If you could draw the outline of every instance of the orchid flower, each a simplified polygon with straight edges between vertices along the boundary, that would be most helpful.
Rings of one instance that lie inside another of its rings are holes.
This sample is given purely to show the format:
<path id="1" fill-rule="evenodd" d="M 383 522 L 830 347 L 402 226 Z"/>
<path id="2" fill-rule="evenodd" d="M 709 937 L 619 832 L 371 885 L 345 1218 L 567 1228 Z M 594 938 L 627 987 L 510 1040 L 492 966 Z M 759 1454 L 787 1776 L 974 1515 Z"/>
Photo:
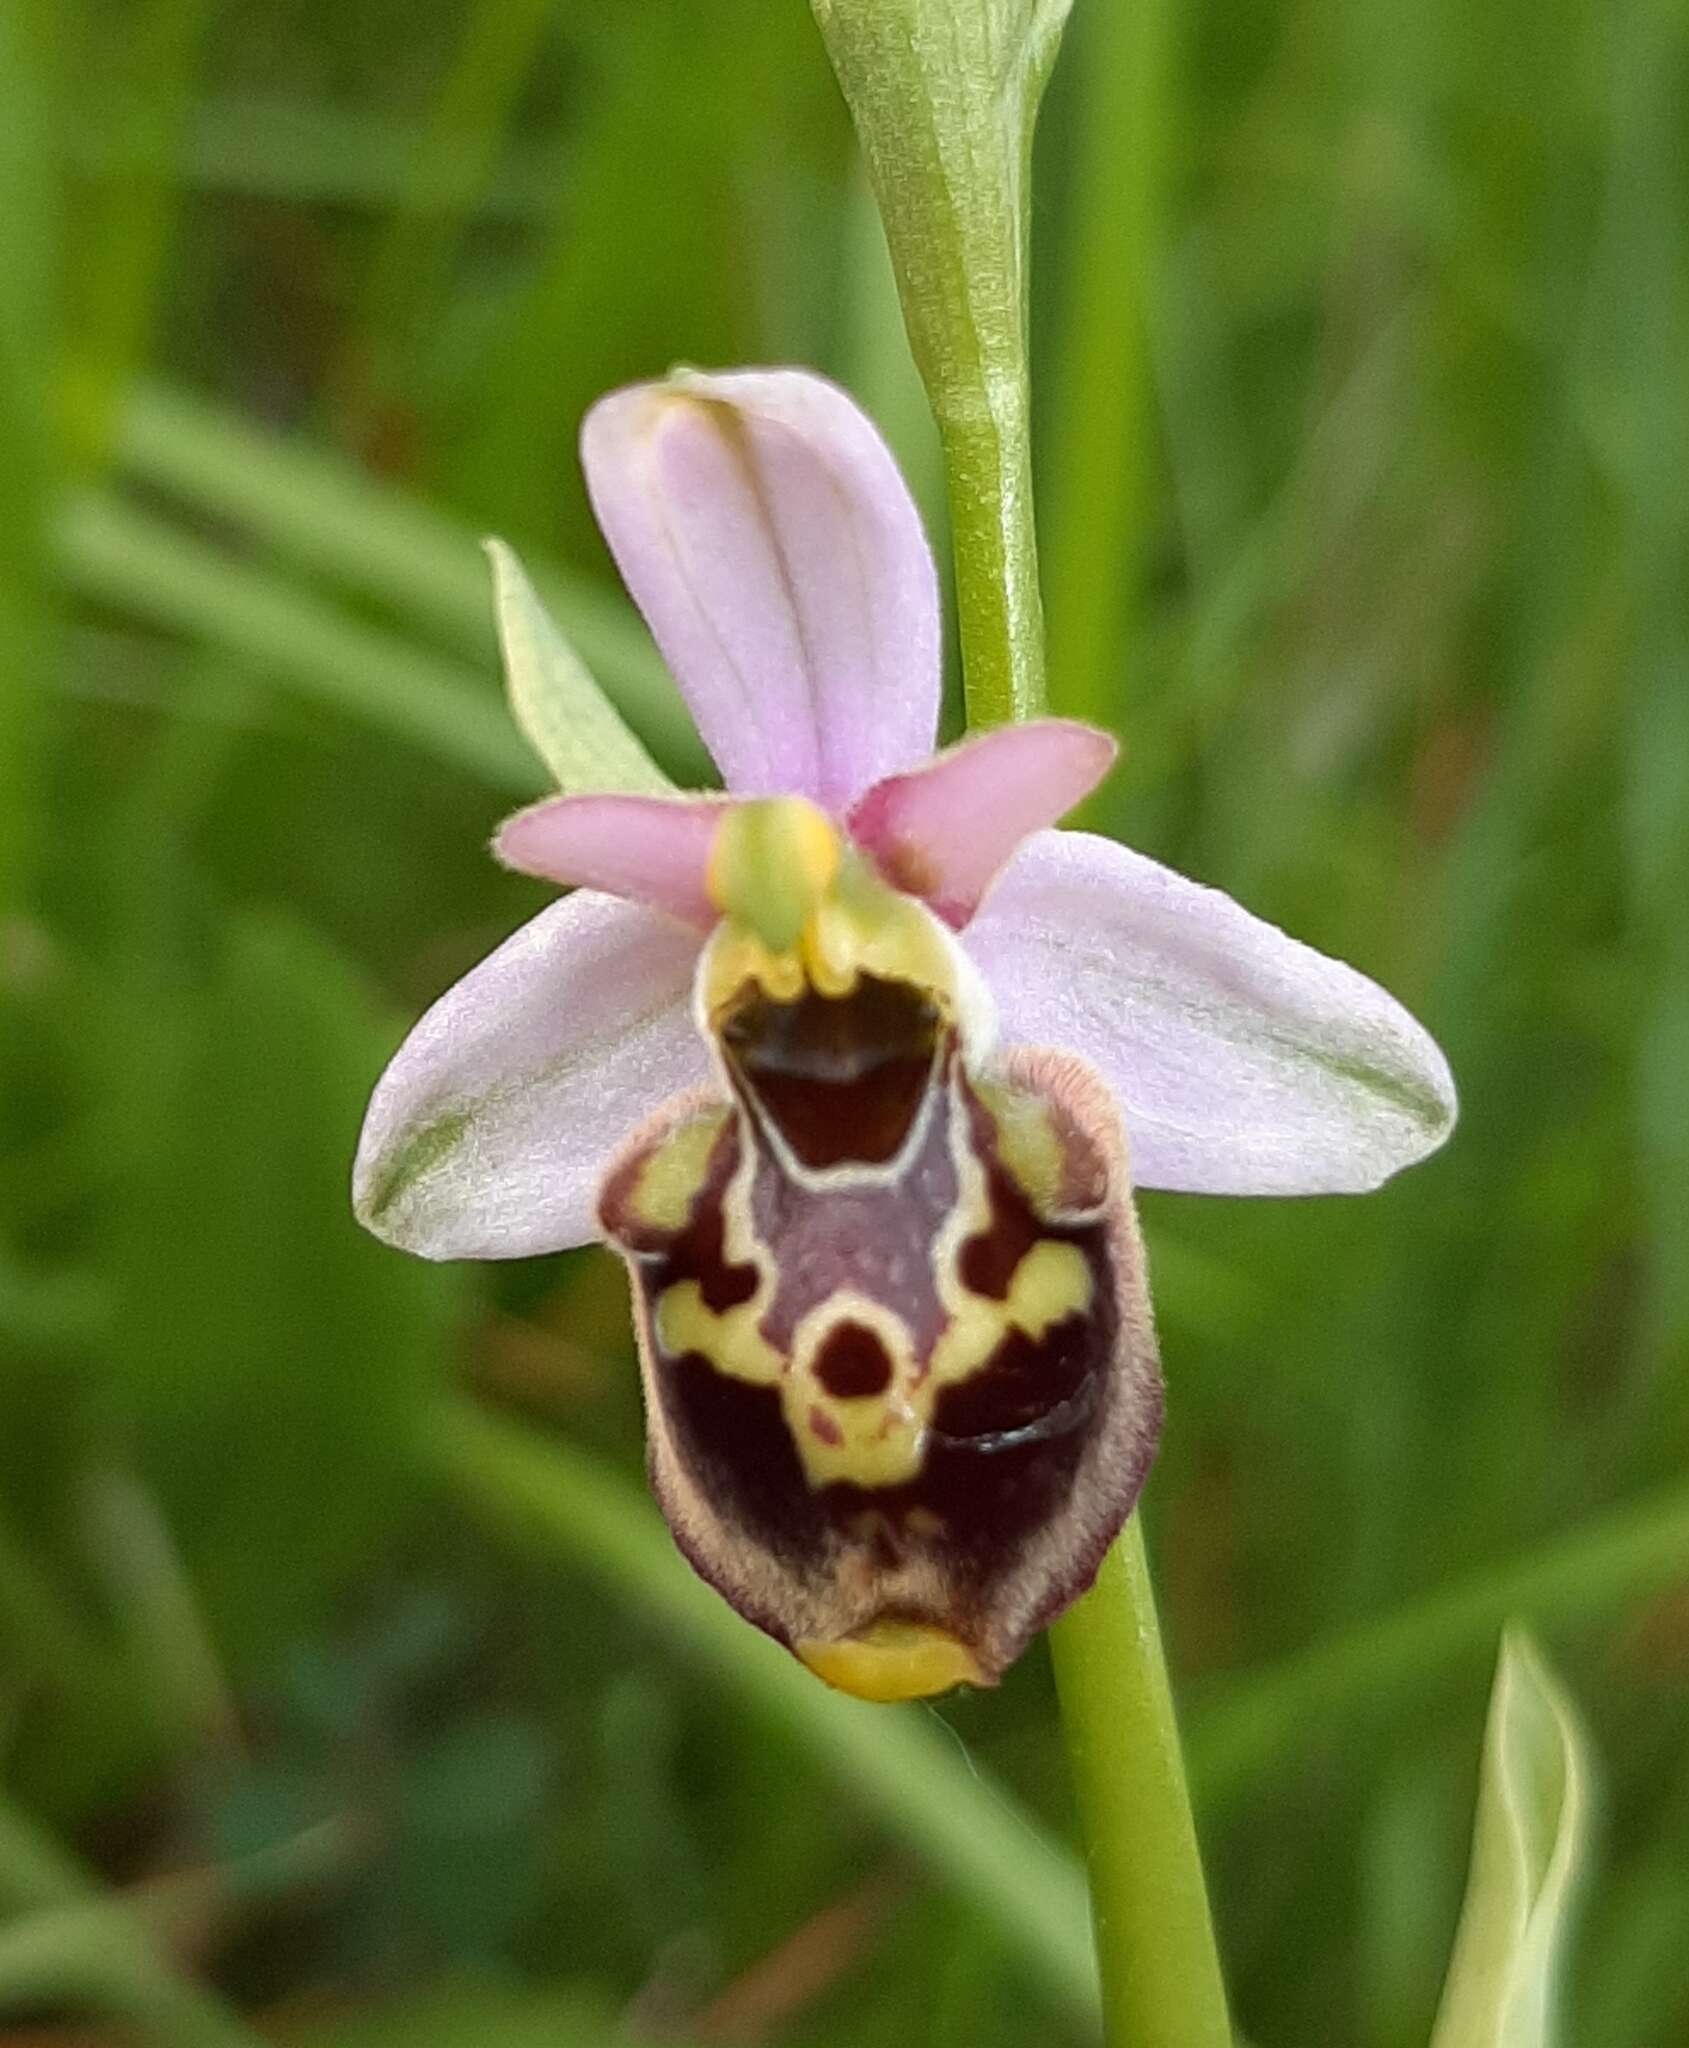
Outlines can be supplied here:
<path id="1" fill-rule="evenodd" d="M 878 433 L 841 391 L 812 375 L 781 370 L 675 377 L 608 395 L 586 417 L 581 448 L 592 503 L 618 564 L 723 776 L 724 794 L 628 790 L 560 795 L 518 813 L 496 835 L 502 861 L 571 889 L 447 992 L 415 1027 L 374 1092 L 354 1172 L 358 1213 L 385 1240 L 432 1259 L 522 1257 L 606 1238 L 627 1260 L 640 1345 L 654 1488 L 682 1552 L 735 1607 L 834 1685 L 876 1699 L 995 1681 L 1028 1639 L 1084 1590 L 1135 1501 L 1159 1437 L 1161 1389 L 1133 1188 L 1279 1195 L 1368 1190 L 1443 1141 L 1456 1111 L 1448 1066 L 1425 1031 L 1381 988 L 1203 887 L 1101 836 L 1050 829 L 1107 774 L 1115 742 L 1087 726 L 1052 719 L 984 733 L 934 753 L 941 692 L 941 609 L 933 563 L 911 497 Z"/>

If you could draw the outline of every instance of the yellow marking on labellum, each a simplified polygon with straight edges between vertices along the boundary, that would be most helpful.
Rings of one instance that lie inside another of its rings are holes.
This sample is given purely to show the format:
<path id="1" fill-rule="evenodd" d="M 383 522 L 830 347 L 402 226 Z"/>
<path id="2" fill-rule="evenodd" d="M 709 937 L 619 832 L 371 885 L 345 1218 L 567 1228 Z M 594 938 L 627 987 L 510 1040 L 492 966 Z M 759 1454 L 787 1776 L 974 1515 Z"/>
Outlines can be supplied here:
<path id="1" fill-rule="evenodd" d="M 893 1702 L 929 1697 L 964 1683 L 980 1685 L 986 1681 L 976 1658 L 966 1645 L 945 1629 L 928 1624 L 882 1618 L 857 1634 L 834 1640 L 801 1639 L 793 1646 L 802 1663 L 833 1688 L 872 1702 Z"/>
<path id="2" fill-rule="evenodd" d="M 810 1488 L 895 1489 L 920 1478 L 936 1408 L 946 1389 L 989 1369 L 1005 1340 L 1017 1331 L 1036 1343 L 1057 1322 L 1090 1307 L 1095 1282 L 1079 1247 L 1052 1237 L 1028 1244 L 999 1297 L 974 1291 L 961 1277 L 966 1246 L 996 1222 L 986 1161 L 980 1153 L 959 1055 L 933 1071 L 949 1076 L 938 1102 L 957 1182 L 955 1199 L 925 1245 L 909 1249 L 928 1260 L 944 1322 L 929 1354 L 917 1356 L 912 1328 L 890 1304 L 846 1285 L 813 1303 L 783 1346 L 772 1344 L 761 1326 L 780 1285 L 773 1248 L 759 1240 L 750 1195 L 764 1155 L 761 1128 L 740 1103 L 741 1161 L 721 1199 L 725 1265 L 755 1264 L 760 1278 L 752 1298 L 719 1311 L 709 1306 L 697 1277 L 675 1282 L 652 1303 L 655 1340 L 668 1357 L 696 1354 L 729 1379 L 779 1389 L 782 1417 Z M 701 966 L 702 1009 L 713 1025 L 730 1024 L 751 982 L 776 1004 L 794 1000 L 807 987 L 826 997 L 853 988 L 862 974 L 919 988 L 959 1036 L 957 970 L 949 940 L 928 912 L 886 885 L 853 850 L 839 848 L 827 819 L 800 801 L 772 800 L 733 811 L 718 830 L 709 886 L 725 913 Z M 1051 1214 L 1059 1201 L 1064 1156 L 1059 1134 L 1044 1105 L 1012 1088 L 995 1087 L 986 1098 L 999 1157 L 1038 1215 Z M 647 1165 L 632 1195 L 635 1214 L 657 1229 L 682 1229 L 705 1179 L 719 1118 L 684 1125 Z M 771 913 L 765 863 L 778 857 L 791 871 L 787 894 Z M 896 1165 L 860 1169 L 870 1185 Z M 836 1184 L 853 1177 L 849 1166 L 830 1169 Z M 780 1157 L 777 1169 L 793 1178 L 794 1164 Z"/>
<path id="3" fill-rule="evenodd" d="M 725 1376 L 760 1386 L 780 1383 L 786 1366 L 782 1354 L 763 1337 L 757 1326 L 762 1311 L 764 1290 L 759 1288 L 757 1296 L 722 1312 L 706 1306 L 698 1281 L 688 1279 L 665 1290 L 654 1303 L 653 1324 L 659 1344 L 670 1357 L 696 1352 Z"/>
<path id="4" fill-rule="evenodd" d="M 967 1240 L 988 1228 L 993 1218 L 987 1177 L 971 1136 L 963 1100 L 957 1093 L 952 1102 L 951 1137 L 960 1183 L 955 1207 L 934 1241 L 932 1254 L 939 1294 L 950 1320 L 934 1348 L 928 1367 L 929 1404 L 942 1386 L 958 1384 L 982 1370 L 1012 1328 L 1037 1341 L 1057 1320 L 1089 1307 L 1094 1286 L 1088 1264 L 1076 1245 L 1045 1239 L 1031 1246 L 1017 1264 L 1003 1300 L 977 1294 L 963 1283 L 959 1267 Z M 1016 1111 L 1006 1120 L 1021 1127 L 1020 1148 L 1027 1171 L 1041 1171 L 1035 1120 Z M 992 1091 L 1007 1106 L 1012 1106 L 1012 1091 Z M 1039 1208 L 1031 1187 L 1025 1190 Z M 1004 1121 L 998 1120 L 1000 1144 Z"/>
<path id="5" fill-rule="evenodd" d="M 967 1241 L 990 1226 L 992 1215 L 987 1176 L 972 1139 L 966 1107 L 959 1091 L 953 1091 L 950 1106 L 950 1142 L 958 1176 L 958 1194 L 952 1210 L 934 1239 L 932 1253 L 937 1291 L 950 1320 L 929 1361 L 928 1377 L 936 1386 L 963 1379 L 979 1369 L 1006 1330 L 1005 1305 L 978 1295 L 964 1285 L 959 1274 L 962 1251 Z"/>
<path id="6" fill-rule="evenodd" d="M 949 1016 L 955 1016 L 962 1000 L 952 942 L 924 906 L 888 886 L 862 856 L 841 841 L 829 819 L 805 799 L 777 797 L 728 809 L 716 831 L 707 875 L 710 897 L 724 914 L 706 949 L 700 980 L 703 1014 L 713 1029 L 754 986 L 775 1002 L 794 1002 L 808 990 L 832 999 L 850 995 L 863 974 L 918 987 Z"/>
<path id="7" fill-rule="evenodd" d="M 929 1380 L 934 1389 L 967 1380 L 985 1366 L 1005 1336 L 1017 1329 L 1035 1342 L 1064 1317 L 1084 1311 L 1089 1306 L 1093 1288 L 1092 1274 L 1082 1252 L 1072 1244 L 1043 1239 L 1024 1254 L 1013 1274 L 1006 1299 L 997 1301 L 958 1287 L 951 1322 L 934 1347 Z"/>
<path id="8" fill-rule="evenodd" d="M 724 1109 L 712 1109 L 679 1125 L 644 1159 L 626 1203 L 635 1222 L 648 1229 L 676 1233 L 686 1226 L 694 1201 L 706 1182 L 711 1155 L 730 1114 Z"/>
<path id="9" fill-rule="evenodd" d="M 1046 1239 L 1031 1247 L 1019 1263 L 1012 1278 L 1006 1306 L 1007 1319 L 1035 1341 L 1043 1337 L 1053 1325 L 1070 1315 L 1082 1312 L 1090 1305 L 1093 1288 L 1092 1271 L 1082 1251 L 1071 1243 Z"/>
<path id="10" fill-rule="evenodd" d="M 653 1308 L 656 1339 L 667 1355 L 697 1354 L 728 1378 L 779 1388 L 783 1418 L 807 1480 L 815 1490 L 844 1482 L 875 1491 L 907 1484 L 920 1476 L 935 1408 L 942 1392 L 985 1369 L 1011 1331 L 1037 1341 L 1057 1322 L 1090 1306 L 1094 1286 L 1090 1266 L 1076 1245 L 1041 1239 L 1022 1254 L 1001 1300 L 976 1293 L 960 1280 L 962 1247 L 993 1220 L 985 1170 L 975 1151 L 965 1105 L 958 1093 L 951 1100 L 950 1133 L 959 1179 L 958 1198 L 930 1248 L 939 1292 L 948 1320 L 928 1359 L 917 1360 L 908 1323 L 888 1305 L 854 1288 L 841 1288 L 811 1309 L 793 1332 L 789 1354 L 770 1343 L 759 1327 L 776 1284 L 765 1247 L 758 1246 L 748 1212 L 754 1150 L 747 1137 L 744 1162 L 722 1199 L 726 1234 L 723 1254 L 734 1263 L 755 1259 L 763 1275 L 754 1297 L 721 1312 L 708 1308 L 697 1280 L 681 1281 L 658 1296 Z M 689 1178 L 694 1192 L 708 1156 L 701 1139 L 685 1128 L 675 1135 L 695 1147 L 649 1195 L 642 1182 L 635 1200 L 669 1199 L 677 1206 Z M 1034 1122 L 1020 1119 L 1032 1138 L 1024 1150 L 1038 1142 Z"/>
<path id="11" fill-rule="evenodd" d="M 985 1081 L 977 1084 L 977 1092 L 994 1120 L 1000 1160 L 1041 1217 L 1049 1215 L 1059 1207 L 1065 1167 L 1065 1151 L 1050 1110 L 1042 1100 L 1025 1091 L 996 1082 Z"/>
<path id="12" fill-rule="evenodd" d="M 842 1289 L 803 1319 L 794 1334 L 791 1368 L 782 1388 L 783 1412 L 808 1480 L 814 1489 L 842 1481 L 874 1489 L 905 1483 L 919 1474 L 931 1405 L 915 1386 L 910 1332 L 902 1319 L 883 1304 L 852 1289 Z M 829 1382 L 828 1358 L 837 1357 L 839 1340 L 853 1336 L 865 1340 L 859 1348 L 879 1347 L 883 1371 L 857 1383 L 862 1391 L 841 1391 Z"/>
<path id="13" fill-rule="evenodd" d="M 940 1393 L 985 1368 L 1008 1333 L 1017 1329 L 1036 1342 L 1058 1321 L 1089 1306 L 1093 1285 L 1091 1270 L 1077 1246 L 1045 1239 L 1024 1253 L 1002 1302 L 954 1288 L 950 1319 L 924 1370 L 915 1363 L 909 1329 L 893 1310 L 853 1290 L 842 1290 L 806 1317 L 795 1333 L 790 1364 L 783 1371 L 777 1352 L 736 1318 L 754 1314 L 751 1305 L 705 1324 L 695 1282 L 670 1291 L 687 1296 L 673 1324 L 660 1320 L 659 1332 L 669 1348 L 671 1326 L 727 1374 L 759 1383 L 778 1380 L 786 1425 L 812 1488 L 843 1482 L 874 1490 L 908 1484 L 920 1475 L 933 1414 Z M 842 1334 L 877 1343 L 883 1356 L 882 1374 L 851 1392 L 829 1384 L 828 1363 Z"/>

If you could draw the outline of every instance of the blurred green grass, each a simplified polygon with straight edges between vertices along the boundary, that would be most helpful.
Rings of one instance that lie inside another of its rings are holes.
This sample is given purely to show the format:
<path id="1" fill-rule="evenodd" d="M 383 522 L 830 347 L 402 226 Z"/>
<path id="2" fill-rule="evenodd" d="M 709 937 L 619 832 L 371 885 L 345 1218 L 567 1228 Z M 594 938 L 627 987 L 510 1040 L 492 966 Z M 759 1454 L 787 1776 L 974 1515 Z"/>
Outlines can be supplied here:
<path id="1" fill-rule="evenodd" d="M 592 395 L 677 361 L 809 360 L 844 378 L 885 422 L 940 535 L 936 464 L 842 115 L 804 6 L 652 0 L 629 10 L 420 0 L 404 22 L 315 0 L 0 0 L 0 1902 L 0 2017 L 131 2015 L 164 2042 L 849 2041 L 1084 2039 L 1086 1933 L 1047 1673 L 1035 1655 L 997 1695 L 864 1722 L 694 1592 L 640 1488 L 638 1404 L 617 1275 L 601 1255 L 441 1274 L 363 1241 L 345 1211 L 346 1168 L 367 1086 L 417 1008 L 544 898 L 484 858 L 488 828 L 536 779 L 500 705 L 477 534 L 506 535 L 665 766 L 695 776 L 699 757 L 589 525 L 572 439 Z M 1456 1064 L 1466 1115 L 1447 1154 L 1370 1201 L 1255 1205 L 1148 1198 L 1172 1410 L 1148 1508 L 1240 2024 L 1256 2044 L 1424 2041 L 1460 1896 L 1486 1680 L 1501 1619 L 1521 1611 L 1549 1642 L 1604 1760 L 1603 1837 L 1569 1987 L 1568 2043 L 1673 2048 L 1689 2031 L 1681 1936 L 1689 1920 L 1689 542 L 1688 16 L 1667 1 L 1201 8 L 1079 0 L 1041 139 L 1035 320 L 1055 700 L 1122 733 L 1126 759 L 1095 820 L 1379 975 L 1428 1020 Z"/>

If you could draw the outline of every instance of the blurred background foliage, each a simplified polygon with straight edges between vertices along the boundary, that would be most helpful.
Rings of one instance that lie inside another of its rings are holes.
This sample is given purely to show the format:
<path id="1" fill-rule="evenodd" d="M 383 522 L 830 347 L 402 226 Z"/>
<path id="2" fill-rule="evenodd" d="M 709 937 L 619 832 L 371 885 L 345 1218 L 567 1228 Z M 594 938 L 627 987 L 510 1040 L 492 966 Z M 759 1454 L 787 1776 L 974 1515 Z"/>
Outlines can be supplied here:
<path id="1" fill-rule="evenodd" d="M 238 2044 L 1006 2043 L 1087 2038 L 1088 1938 L 1047 1668 L 1035 1652 L 998 1693 L 897 1714 L 829 1697 L 692 1586 L 641 1488 L 639 1412 L 619 1272 L 597 1251 L 493 1270 L 429 1270 L 359 1237 L 344 1188 L 363 1099 L 407 1019 L 544 899 L 484 856 L 490 826 L 539 780 L 502 712 L 478 534 L 506 535 L 665 766 L 695 775 L 700 757 L 588 520 L 572 439 L 596 392 L 675 362 L 809 361 L 844 379 L 884 422 L 940 535 L 940 474 L 841 106 L 800 0 L 416 0 L 402 12 L 299 0 L 0 0 L 0 2040 Z M 1666 2048 L 1689 2037 L 1689 734 L 1688 14 L 1680 2 L 1079 0 L 1040 138 L 1034 320 L 1054 697 L 1122 734 L 1125 765 L 1092 818 L 1381 977 L 1438 1032 L 1463 1084 L 1465 1121 L 1447 1153 L 1372 1200 L 1271 1205 L 1147 1198 L 1172 1418 L 1147 1505 L 1240 2025 L 1257 2045 L 1423 2043 L 1460 1898 L 1488 1673 L 1503 1618 L 1524 1615 L 1547 1641 L 1604 1758 L 1601 1839 L 1568 1986 L 1568 2042 Z"/>

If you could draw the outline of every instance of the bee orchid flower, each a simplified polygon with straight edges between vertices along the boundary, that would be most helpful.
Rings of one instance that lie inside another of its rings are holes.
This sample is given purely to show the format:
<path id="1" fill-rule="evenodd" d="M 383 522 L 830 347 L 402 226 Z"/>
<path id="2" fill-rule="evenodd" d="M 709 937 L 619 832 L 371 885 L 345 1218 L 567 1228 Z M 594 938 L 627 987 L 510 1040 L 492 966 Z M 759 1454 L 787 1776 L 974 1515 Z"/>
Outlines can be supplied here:
<path id="1" fill-rule="evenodd" d="M 1443 1141 L 1455 1116 L 1448 1066 L 1424 1030 L 1372 980 L 1286 936 L 1225 897 L 1103 837 L 1051 829 L 1109 770 L 1113 740 L 1062 719 L 990 731 L 935 754 L 943 647 L 937 578 L 916 510 L 878 433 L 841 390 L 809 374 L 778 370 L 674 377 L 610 394 L 587 415 L 581 449 L 592 503 L 616 560 L 723 776 L 723 793 L 565 793 L 518 813 L 496 836 L 502 861 L 571 889 L 445 994 L 416 1026 L 375 1089 L 354 1170 L 358 1214 L 384 1239 L 428 1258 L 501 1258 L 608 1240 L 627 1261 L 641 1351 L 653 1485 L 682 1552 L 735 1607 L 831 1683 L 872 1699 L 995 1681 L 1036 1630 L 1084 1590 L 1134 1502 L 1157 1444 L 1163 1401 L 1133 1189 L 1279 1195 L 1367 1190 Z"/>

